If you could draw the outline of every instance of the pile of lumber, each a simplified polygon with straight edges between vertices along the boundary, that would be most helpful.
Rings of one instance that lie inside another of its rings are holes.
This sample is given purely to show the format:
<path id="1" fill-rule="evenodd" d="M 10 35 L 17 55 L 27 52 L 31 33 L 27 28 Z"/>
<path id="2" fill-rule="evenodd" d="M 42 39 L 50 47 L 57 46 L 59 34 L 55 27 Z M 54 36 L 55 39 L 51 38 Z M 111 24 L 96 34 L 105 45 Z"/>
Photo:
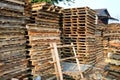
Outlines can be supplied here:
<path id="1" fill-rule="evenodd" d="M 14 78 L 12 77 L 20 79 L 24 80 L 22 79 L 28 74 L 26 73 L 28 69 L 27 66 L 28 60 L 26 58 L 26 40 L 25 36 L 26 32 L 25 23 L 25 18 L 23 14 L 24 14 L 24 7 L 25 3 L 24 0 L 1 0 L 0 3 L 0 80 L 4 80 Z"/>
<path id="2" fill-rule="evenodd" d="M 103 33 L 102 35 L 103 31 L 99 29 L 99 25 L 96 25 L 95 38 L 96 36 L 96 62 L 98 62 L 104 59 L 103 56 L 104 58 L 103 53 Z"/>
<path id="3" fill-rule="evenodd" d="M 59 17 L 60 19 L 60 12 L 61 8 L 50 4 L 44 3 L 35 3 L 37 4 L 32 4 L 32 20 L 31 24 L 29 24 L 27 25 L 29 40 L 29 44 L 31 47 L 29 51 L 30 51 L 30 60 L 32 63 L 33 68 L 32 69 L 32 75 L 35 76 L 41 76 L 46 78 L 47 79 L 52 77 L 55 76 L 55 70 L 53 62 L 53 56 L 51 50 L 50 43 L 56 42 L 57 44 L 60 43 L 60 32 L 59 28 L 60 28 L 59 24 L 60 20 Z"/>
<path id="4" fill-rule="evenodd" d="M 108 58 L 106 60 L 109 64 L 108 63 L 109 67 L 108 72 L 108 76 L 113 78 L 116 79 L 120 79 L 120 24 L 116 23 L 112 24 L 109 24 L 107 29 L 106 30 L 105 35 L 104 36 L 109 38 L 109 43 Z"/>
<path id="5" fill-rule="evenodd" d="M 107 57 L 108 44 L 108 37 L 105 37 L 104 34 L 105 30 L 106 32 L 107 25 L 105 24 L 97 24 L 96 30 L 97 29 L 96 31 L 98 32 L 99 31 L 101 35 L 100 37 L 102 41 L 102 43 L 103 51 L 101 52 L 103 52 L 101 56 L 102 58 L 102 56 L 105 57 L 101 59 L 103 59 Z"/>
<path id="6" fill-rule="evenodd" d="M 4 80 L 14 78 L 12 77 L 20 79 L 22 78 L 22 80 L 26 77 L 28 68 L 27 67 L 28 60 L 26 58 L 26 39 L 25 35 L 26 33 L 25 22 L 25 18 L 23 14 L 24 12 L 24 7 L 25 3 L 24 0 L 1 0 L 0 3 L 0 80 Z"/>
<path id="7" fill-rule="evenodd" d="M 68 9 L 64 9 L 63 14 L 63 23 L 62 40 L 63 44 L 71 44 L 71 41 L 75 46 L 76 44 L 75 48 L 77 53 L 78 58 L 79 56 L 79 61 L 80 63 L 91 64 L 95 64 L 96 58 L 95 40 L 95 12 L 91 9 L 88 7 L 82 7 L 80 8 L 74 8 Z M 64 57 L 72 56 L 72 52 L 70 48 L 65 48 L 64 47 L 63 52 Z"/>
<path id="8" fill-rule="evenodd" d="M 31 14 L 31 5 L 30 0 L 25 0 L 25 7 L 24 12 L 26 19 L 26 24 L 30 23 L 30 22 L 31 18 L 30 20 Z"/>

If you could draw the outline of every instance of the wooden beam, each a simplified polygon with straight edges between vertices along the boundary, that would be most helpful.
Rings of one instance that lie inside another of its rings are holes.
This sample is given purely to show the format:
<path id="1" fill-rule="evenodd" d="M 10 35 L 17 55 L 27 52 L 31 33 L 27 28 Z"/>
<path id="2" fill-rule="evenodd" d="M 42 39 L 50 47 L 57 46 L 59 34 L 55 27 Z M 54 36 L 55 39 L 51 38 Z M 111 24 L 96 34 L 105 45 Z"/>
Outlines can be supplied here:
<path id="1" fill-rule="evenodd" d="M 63 80 L 63 76 L 61 67 L 60 62 L 60 60 L 57 48 L 57 44 L 56 43 L 52 43 L 52 45 L 54 48 L 53 52 L 54 50 L 53 56 L 56 62 L 56 66 L 58 73 L 57 71 L 58 74 L 58 78 L 59 76 L 58 80 Z"/>
<path id="2" fill-rule="evenodd" d="M 74 55 L 75 55 L 78 68 L 79 71 L 82 79 L 84 78 L 84 77 L 80 69 L 80 65 L 79 61 L 77 57 L 77 54 L 74 47 L 72 47 L 73 49 Z M 73 43 L 70 44 L 73 46 Z"/>
<path id="3" fill-rule="evenodd" d="M 56 61 L 53 48 L 51 48 L 52 58 L 53 58 L 53 62 L 57 62 Z M 56 63 L 54 63 L 55 72 L 57 72 L 58 72 Z M 59 79 L 59 78 L 58 74 L 55 73 L 57 78 L 57 80 Z M 53 47 L 52 43 L 51 42 L 50 47 Z"/>

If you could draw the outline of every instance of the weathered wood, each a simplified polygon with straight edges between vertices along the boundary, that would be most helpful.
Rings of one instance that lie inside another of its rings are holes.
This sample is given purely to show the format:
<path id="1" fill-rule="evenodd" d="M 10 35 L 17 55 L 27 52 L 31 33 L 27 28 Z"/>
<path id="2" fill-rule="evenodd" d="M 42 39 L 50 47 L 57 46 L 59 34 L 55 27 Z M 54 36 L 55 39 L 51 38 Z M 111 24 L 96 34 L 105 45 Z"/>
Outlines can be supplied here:
<path id="1" fill-rule="evenodd" d="M 85 56 L 79 57 L 79 60 L 81 60 L 80 63 L 82 63 L 82 61 L 88 63 L 90 61 L 90 64 L 92 61 L 94 65 L 95 64 L 94 61 L 96 57 L 97 56 L 92 57 L 90 55 L 95 55 L 96 54 L 95 51 L 96 51 L 95 46 L 95 42 L 96 44 L 95 40 L 96 36 L 95 35 L 95 28 L 96 30 L 95 23 L 95 14 L 94 16 L 95 12 L 94 11 L 87 7 L 83 7 L 81 8 L 77 8 L 65 9 L 63 12 L 63 24 L 62 39 L 63 37 L 62 42 L 65 44 L 70 44 L 71 42 L 75 45 L 77 46 L 75 48 L 78 56 L 82 56 L 80 55 L 84 53 L 89 56 L 91 57 L 89 58 L 93 58 L 90 60 L 88 60 L 85 58 L 83 57 Z M 71 52 L 71 50 L 63 49 L 63 52 L 66 53 L 70 53 L 68 54 L 71 55 L 73 54 L 70 54 Z M 63 54 L 64 56 L 68 56 L 64 54 Z M 92 54 L 89 53 L 94 53 Z M 91 54 L 89 55 L 87 54 Z"/>
<path id="2" fill-rule="evenodd" d="M 10 9 L 11 10 L 20 12 L 24 12 L 24 6 L 20 6 L 20 5 L 13 4 L 6 2 L 0 2 L 0 8 Z"/>
<path id="3" fill-rule="evenodd" d="M 36 11 L 41 10 L 47 11 L 55 13 L 61 13 L 62 12 L 62 8 L 57 6 L 51 5 L 45 2 L 43 3 L 36 3 L 32 5 L 32 11 Z"/>
<path id="4" fill-rule="evenodd" d="M 120 55 L 120 50 L 119 52 L 120 46 L 120 35 L 119 37 L 120 29 L 120 24 L 118 23 L 111 23 L 113 24 L 109 24 L 105 29 L 104 34 L 104 38 L 108 41 L 106 45 L 106 46 L 110 46 L 109 47 L 107 50 L 108 54 L 107 55 L 106 63 L 107 61 L 109 66 L 108 71 L 108 75 L 106 76 L 111 77 L 117 79 L 119 79 L 120 77 L 119 78 L 120 73 L 118 72 L 120 72 L 119 67 L 120 63 L 119 65 L 120 61 L 119 57 Z M 109 38 L 109 41 L 106 39 Z"/>
<path id="5" fill-rule="evenodd" d="M 27 74 L 27 72 L 29 69 L 28 67 L 27 69 L 28 63 L 28 59 L 26 59 L 26 50 L 27 52 L 26 47 L 26 42 L 27 40 L 25 34 L 26 36 L 25 20 L 24 13 L 23 15 L 25 2 L 22 0 L 3 0 L 1 1 L 0 2 L 0 80 L 6 80 L 10 79 L 14 77 L 21 76 L 24 74 Z"/>
<path id="6" fill-rule="evenodd" d="M 25 5 L 25 2 L 17 0 L 2 0 L 4 1 L 11 2 L 15 4 Z"/>
<path id="7" fill-rule="evenodd" d="M 58 44 L 59 42 L 60 44 L 60 32 L 59 27 L 60 29 L 59 23 L 60 17 L 59 17 L 60 15 L 58 11 L 57 10 L 61 11 L 60 10 L 58 7 L 56 7 L 53 5 L 45 3 L 35 3 L 31 6 L 32 8 L 32 15 L 33 21 L 32 19 L 33 24 L 29 24 L 26 26 L 28 31 L 29 42 L 29 46 L 31 46 L 30 52 L 29 57 L 30 55 L 30 60 L 32 64 L 32 66 L 34 66 L 32 70 L 32 74 L 33 76 L 37 76 L 39 75 L 45 77 L 47 78 L 45 79 L 50 79 L 48 78 L 56 75 L 55 73 L 54 75 L 55 69 L 54 64 L 49 62 L 53 62 L 52 53 L 51 54 L 51 49 L 53 49 L 53 47 L 51 48 L 49 44 L 55 42 Z M 55 7 L 55 11 L 54 9 Z"/>
<path id="8" fill-rule="evenodd" d="M 57 44 L 55 43 L 50 44 L 50 46 L 54 48 L 51 50 L 52 52 L 53 61 L 57 63 L 54 63 L 55 69 L 55 73 L 57 77 L 58 80 L 63 80 L 62 69 L 61 68 L 59 54 L 58 56 Z"/>

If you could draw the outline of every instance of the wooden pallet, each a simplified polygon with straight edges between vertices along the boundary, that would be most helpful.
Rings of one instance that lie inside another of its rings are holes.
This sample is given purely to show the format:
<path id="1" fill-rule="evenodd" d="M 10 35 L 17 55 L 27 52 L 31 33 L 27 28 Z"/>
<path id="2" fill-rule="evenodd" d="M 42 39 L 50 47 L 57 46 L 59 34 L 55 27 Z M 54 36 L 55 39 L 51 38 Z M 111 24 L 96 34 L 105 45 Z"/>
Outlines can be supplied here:
<path id="1" fill-rule="evenodd" d="M 31 50 L 30 48 L 29 53 L 31 64 L 33 66 L 31 74 L 34 76 L 38 76 L 39 75 L 44 77 L 47 78 L 54 76 L 55 76 L 55 68 L 53 63 L 50 63 L 53 61 L 50 45 L 48 44 L 55 42 L 60 43 L 60 30 L 59 32 L 60 24 L 59 26 L 60 16 L 61 8 L 56 6 L 45 3 L 34 3 L 36 4 L 32 4 L 32 16 L 31 16 L 33 20 L 30 22 L 34 24 L 29 24 L 26 26 L 28 31 L 29 42 L 29 46 L 31 46 Z"/>
<path id="2" fill-rule="evenodd" d="M 95 12 L 89 8 L 87 7 L 80 7 L 82 8 L 77 8 L 65 9 L 63 12 L 63 23 L 62 40 L 63 38 L 62 42 L 65 44 L 70 44 L 72 41 L 76 46 L 76 50 L 78 57 L 80 54 L 81 57 L 79 58 L 83 60 L 80 61 L 80 63 L 84 63 L 82 62 L 86 63 L 88 62 L 89 64 L 89 61 L 92 62 L 91 60 L 95 60 L 96 58 L 95 54 L 97 53 L 95 53 L 96 51 L 94 43 L 95 45 L 95 37 L 90 37 L 95 35 Z M 66 57 L 65 53 L 69 53 L 70 55 L 70 52 L 71 54 L 70 49 L 63 49 L 64 54 Z M 82 55 L 84 54 L 89 54 L 89 58 L 90 56 L 89 60 L 86 59 L 86 61 L 84 56 L 81 56 Z M 95 55 L 91 57 L 90 55 Z M 90 54 L 91 53 L 93 54 Z"/>
<path id="3" fill-rule="evenodd" d="M 36 3 L 32 5 L 32 11 L 40 10 L 52 12 L 57 13 L 61 13 L 62 12 L 62 8 L 57 6 L 52 5 L 44 2 L 45 3 Z"/>
<path id="4" fill-rule="evenodd" d="M 0 65 L 1 63 L 0 68 L 0 80 L 5 80 L 10 79 L 14 77 L 21 76 L 25 73 L 27 73 L 27 70 L 30 68 L 27 68 L 28 64 L 28 59 L 26 59 L 26 40 L 27 42 L 26 35 L 25 23 L 25 19 L 24 14 L 23 16 L 25 2 L 21 0 L 3 0 L 1 1 L 0 2 Z"/>

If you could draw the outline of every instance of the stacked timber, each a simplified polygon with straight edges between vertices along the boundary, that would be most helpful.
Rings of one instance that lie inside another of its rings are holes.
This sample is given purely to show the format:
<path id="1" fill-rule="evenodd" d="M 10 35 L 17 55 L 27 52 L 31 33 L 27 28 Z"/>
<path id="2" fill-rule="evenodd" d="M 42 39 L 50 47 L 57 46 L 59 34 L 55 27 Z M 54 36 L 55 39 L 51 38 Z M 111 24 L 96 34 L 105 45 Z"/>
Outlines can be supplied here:
<path id="1" fill-rule="evenodd" d="M 58 45 L 60 42 L 60 32 L 59 28 L 60 28 L 59 24 L 60 12 L 61 8 L 58 7 L 50 4 L 44 3 L 37 3 L 32 5 L 32 20 L 31 24 L 29 24 L 27 25 L 29 40 L 29 44 L 31 47 L 29 51 L 30 51 L 30 59 L 33 67 L 32 70 L 32 75 L 35 76 L 41 76 L 47 79 L 51 78 L 52 76 L 52 79 L 55 75 L 55 70 L 53 62 L 53 58 L 50 46 L 51 46 L 50 43 L 56 42 Z"/>
<path id="2" fill-rule="evenodd" d="M 99 25 L 96 25 L 95 38 L 96 36 L 96 62 L 98 62 L 104 59 L 103 56 L 104 58 L 103 53 L 103 32 L 100 28 L 99 30 Z"/>
<path id="3" fill-rule="evenodd" d="M 30 0 L 25 0 L 25 6 L 24 13 L 26 17 L 26 24 L 30 23 L 31 11 L 31 5 Z"/>
<path id="4" fill-rule="evenodd" d="M 106 60 L 109 64 L 108 65 L 109 67 L 108 72 L 108 76 L 114 79 L 115 79 L 119 80 L 120 78 L 120 24 L 116 23 L 112 23 L 114 24 L 109 24 L 107 29 L 106 30 L 106 31 L 104 35 L 104 36 L 109 38 L 109 43 L 108 58 Z"/>
<path id="5" fill-rule="evenodd" d="M 77 53 L 77 55 L 79 58 L 79 62 L 81 63 L 90 64 L 94 64 L 95 62 L 96 57 L 95 40 L 95 12 L 91 9 L 87 7 L 80 7 L 82 8 L 77 8 L 65 9 L 63 12 L 63 26 L 62 37 L 63 41 L 62 39 L 63 44 L 71 44 L 71 41 L 75 46 L 76 44 L 75 48 Z M 63 56 L 64 54 L 63 58 L 64 57 L 72 56 L 72 52 L 70 48 L 64 48 L 63 51 Z"/>
<path id="6" fill-rule="evenodd" d="M 0 0 L 0 80 L 5 80 L 10 79 L 14 77 L 15 78 L 21 79 L 23 80 L 23 79 L 27 74 L 27 69 L 28 71 L 27 64 L 28 60 L 26 58 L 26 40 L 25 36 L 26 32 L 25 25 L 24 8 L 25 3 L 24 0 Z"/>

